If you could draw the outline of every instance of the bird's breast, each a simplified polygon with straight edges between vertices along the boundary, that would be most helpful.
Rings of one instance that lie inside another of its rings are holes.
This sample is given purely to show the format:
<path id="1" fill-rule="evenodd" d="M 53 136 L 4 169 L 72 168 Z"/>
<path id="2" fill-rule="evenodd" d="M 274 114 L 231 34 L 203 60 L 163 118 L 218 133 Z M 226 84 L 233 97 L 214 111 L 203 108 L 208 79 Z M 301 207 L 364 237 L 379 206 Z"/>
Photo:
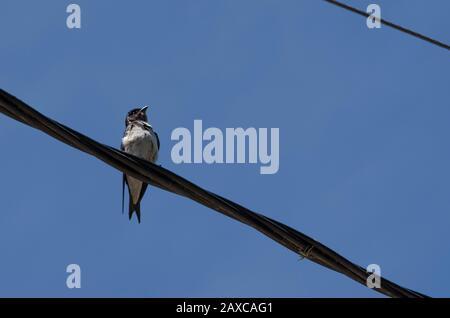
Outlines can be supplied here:
<path id="1" fill-rule="evenodd" d="M 157 160 L 157 144 L 156 137 L 153 132 L 139 127 L 132 127 L 124 137 L 122 141 L 124 147 L 124 151 L 146 160 L 153 162 Z"/>

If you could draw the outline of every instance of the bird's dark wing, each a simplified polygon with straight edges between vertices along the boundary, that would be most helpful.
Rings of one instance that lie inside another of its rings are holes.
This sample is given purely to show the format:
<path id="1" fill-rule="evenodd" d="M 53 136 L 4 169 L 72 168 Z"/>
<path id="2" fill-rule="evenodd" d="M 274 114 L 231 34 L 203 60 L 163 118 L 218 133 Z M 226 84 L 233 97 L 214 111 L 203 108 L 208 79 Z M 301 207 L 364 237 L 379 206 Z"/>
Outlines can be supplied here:
<path id="1" fill-rule="evenodd" d="M 154 133 L 156 137 L 158 150 L 160 149 L 160 142 L 158 134 L 155 132 Z"/>
<path id="2" fill-rule="evenodd" d="M 125 183 L 127 183 L 126 178 L 126 176 L 123 172 L 122 189 L 122 215 L 124 212 L 124 203 L 125 187 Z M 124 151 L 124 146 L 122 142 L 121 143 L 120 149 L 123 151 Z M 128 188 L 128 183 L 127 186 Z"/>
<path id="3" fill-rule="evenodd" d="M 144 182 L 142 184 L 141 191 L 139 196 L 138 203 L 136 204 L 140 204 L 140 202 L 142 199 L 146 191 L 148 184 Z"/>
<path id="4" fill-rule="evenodd" d="M 126 179 L 126 175 L 124 174 L 123 174 L 122 191 L 122 215 L 124 212 L 124 204 L 125 188 L 125 183 L 127 183 Z M 128 183 L 127 186 L 128 188 Z"/>
<path id="5" fill-rule="evenodd" d="M 159 151 L 160 148 L 160 142 L 158 134 L 154 131 L 152 126 L 146 122 L 142 122 L 142 124 L 143 128 L 154 133 L 155 136 L 157 141 L 157 147 Z"/>

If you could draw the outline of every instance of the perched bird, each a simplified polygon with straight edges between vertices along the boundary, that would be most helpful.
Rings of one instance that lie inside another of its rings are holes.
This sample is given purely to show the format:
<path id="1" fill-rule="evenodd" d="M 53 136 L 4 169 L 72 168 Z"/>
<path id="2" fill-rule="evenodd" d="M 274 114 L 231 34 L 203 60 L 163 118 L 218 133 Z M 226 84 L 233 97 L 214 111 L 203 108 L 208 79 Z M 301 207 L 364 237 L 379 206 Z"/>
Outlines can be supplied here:
<path id="1" fill-rule="evenodd" d="M 148 105 L 141 108 L 136 108 L 129 111 L 126 117 L 125 122 L 126 129 L 122 139 L 121 148 L 124 152 L 131 154 L 154 163 L 157 159 L 160 146 L 159 137 L 148 122 L 146 111 L 147 111 Z M 144 195 L 148 184 L 125 174 L 123 176 L 122 213 L 124 209 L 124 200 L 125 184 L 127 185 L 129 194 L 129 218 L 130 220 L 134 211 L 136 213 L 139 224 L 141 219 L 140 203 Z"/>

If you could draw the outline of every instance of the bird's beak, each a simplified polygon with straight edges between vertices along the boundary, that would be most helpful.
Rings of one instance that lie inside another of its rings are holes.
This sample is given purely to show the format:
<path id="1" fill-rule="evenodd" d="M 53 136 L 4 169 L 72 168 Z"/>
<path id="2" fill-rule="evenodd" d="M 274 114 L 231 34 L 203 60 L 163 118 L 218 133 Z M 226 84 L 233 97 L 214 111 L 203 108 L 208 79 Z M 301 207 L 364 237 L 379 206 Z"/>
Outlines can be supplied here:
<path id="1" fill-rule="evenodd" d="M 145 113 L 148 107 L 149 106 L 145 106 L 141 108 L 140 111 L 140 112 L 144 112 Z"/>

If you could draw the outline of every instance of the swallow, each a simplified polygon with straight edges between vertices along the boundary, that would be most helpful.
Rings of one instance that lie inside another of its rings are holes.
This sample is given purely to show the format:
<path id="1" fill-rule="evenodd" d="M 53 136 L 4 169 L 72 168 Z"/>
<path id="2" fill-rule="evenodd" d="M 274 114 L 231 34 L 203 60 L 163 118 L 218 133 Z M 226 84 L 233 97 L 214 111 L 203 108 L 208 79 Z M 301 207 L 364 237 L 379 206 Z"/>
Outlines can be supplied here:
<path id="1" fill-rule="evenodd" d="M 154 131 L 152 127 L 148 122 L 147 114 L 146 113 L 148 106 L 141 107 L 130 110 L 127 114 L 125 121 L 126 128 L 121 143 L 121 150 L 153 163 L 157 161 L 160 145 L 158 134 Z M 125 184 L 127 185 L 129 196 L 129 219 L 131 220 L 134 211 L 137 214 L 138 224 L 141 220 L 141 216 L 140 203 L 146 191 L 148 184 L 130 176 L 123 174 L 122 190 L 122 214 L 124 211 L 124 204 Z"/>

